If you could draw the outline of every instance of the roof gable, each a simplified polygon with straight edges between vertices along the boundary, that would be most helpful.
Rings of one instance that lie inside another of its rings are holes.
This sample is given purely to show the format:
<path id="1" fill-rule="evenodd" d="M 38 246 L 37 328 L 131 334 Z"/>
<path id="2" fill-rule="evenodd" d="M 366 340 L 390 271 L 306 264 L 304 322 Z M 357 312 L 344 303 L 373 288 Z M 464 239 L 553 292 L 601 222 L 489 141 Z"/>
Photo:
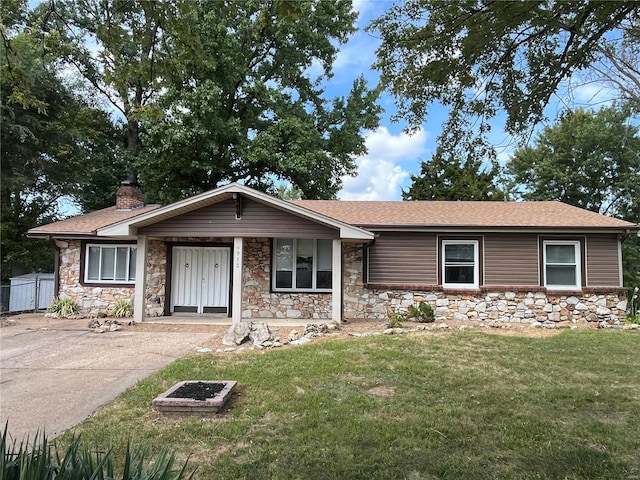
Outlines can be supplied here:
<path id="1" fill-rule="evenodd" d="M 245 196 L 242 200 L 240 216 L 236 216 L 237 211 L 234 199 L 228 199 L 181 214 L 177 216 L 138 228 L 138 233 L 142 235 L 165 237 L 176 237 L 183 236 L 186 231 L 190 236 L 223 237 L 267 237 L 274 238 L 291 237 L 294 231 L 297 238 L 339 238 L 339 229 L 334 226 L 328 226 L 290 213 L 256 201 Z"/>
<path id="2" fill-rule="evenodd" d="M 137 236 L 138 229 L 162 221 L 227 200 L 232 199 L 237 195 L 245 196 L 255 201 L 311 221 L 323 225 L 337 229 L 340 233 L 340 238 L 346 238 L 356 240 L 370 240 L 375 237 L 372 233 L 323 214 L 292 203 L 271 196 L 236 183 L 231 183 L 213 190 L 191 197 L 157 209 L 131 219 L 128 219 L 97 229 L 97 236 Z"/>

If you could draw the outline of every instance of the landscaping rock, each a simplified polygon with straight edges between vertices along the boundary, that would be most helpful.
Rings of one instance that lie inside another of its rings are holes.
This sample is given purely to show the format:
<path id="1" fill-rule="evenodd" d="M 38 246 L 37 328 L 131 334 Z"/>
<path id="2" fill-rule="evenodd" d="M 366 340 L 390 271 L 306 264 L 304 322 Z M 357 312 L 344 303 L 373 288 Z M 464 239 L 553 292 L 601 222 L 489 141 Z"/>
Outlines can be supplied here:
<path id="1" fill-rule="evenodd" d="M 304 331 L 304 336 L 307 337 L 311 338 L 316 337 L 321 335 L 322 331 L 321 332 L 321 327 L 317 324 L 307 324 Z"/>
<path id="2" fill-rule="evenodd" d="M 228 346 L 233 346 L 240 345 L 246 341 L 251 341 L 255 347 L 264 347 L 271 346 L 272 336 L 267 324 L 262 322 L 258 323 L 245 322 L 241 322 L 236 324 L 231 325 L 224 335 L 222 340 L 222 344 Z"/>
<path id="3" fill-rule="evenodd" d="M 266 323 L 259 322 L 261 323 L 252 323 L 249 335 L 249 339 L 252 341 L 254 346 L 259 346 L 266 347 L 271 345 L 272 336 L 270 331 Z"/>
<path id="4" fill-rule="evenodd" d="M 384 336 L 385 335 L 391 335 L 403 333 L 403 329 L 401 328 L 387 328 L 382 332 Z"/>
<path id="5" fill-rule="evenodd" d="M 298 339 L 301 336 L 299 331 L 294 329 L 295 330 L 291 330 L 288 337 L 289 341 L 293 341 Z"/>
<path id="6" fill-rule="evenodd" d="M 326 324 L 325 325 L 327 331 L 335 331 L 340 329 L 339 323 L 335 321 L 331 321 Z"/>
<path id="7" fill-rule="evenodd" d="M 222 344 L 229 346 L 235 345 L 239 345 L 249 338 L 250 332 L 251 334 L 252 324 L 245 322 L 240 322 L 231 325 L 225 334 L 222 340 Z"/>

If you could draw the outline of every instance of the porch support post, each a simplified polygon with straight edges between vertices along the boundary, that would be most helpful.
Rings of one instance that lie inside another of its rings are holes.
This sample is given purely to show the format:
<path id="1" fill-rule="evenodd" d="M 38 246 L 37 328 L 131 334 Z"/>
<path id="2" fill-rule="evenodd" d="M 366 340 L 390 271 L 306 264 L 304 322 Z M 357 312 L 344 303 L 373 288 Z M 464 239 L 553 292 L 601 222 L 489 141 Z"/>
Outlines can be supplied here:
<path id="1" fill-rule="evenodd" d="M 133 306 L 134 307 L 133 318 L 133 322 L 144 322 L 146 303 L 146 297 L 147 255 L 148 237 L 143 235 L 138 237 L 137 241 L 136 262 L 136 273 L 135 290 Z"/>
<path id="2" fill-rule="evenodd" d="M 336 322 L 340 323 L 342 319 L 342 252 L 342 244 L 341 239 L 333 239 L 332 258 L 332 320 Z"/>
<path id="3" fill-rule="evenodd" d="M 233 270 L 232 281 L 233 285 L 232 302 L 232 320 L 233 324 L 242 322 L 242 301 L 243 279 L 243 237 L 234 237 L 233 248 Z"/>

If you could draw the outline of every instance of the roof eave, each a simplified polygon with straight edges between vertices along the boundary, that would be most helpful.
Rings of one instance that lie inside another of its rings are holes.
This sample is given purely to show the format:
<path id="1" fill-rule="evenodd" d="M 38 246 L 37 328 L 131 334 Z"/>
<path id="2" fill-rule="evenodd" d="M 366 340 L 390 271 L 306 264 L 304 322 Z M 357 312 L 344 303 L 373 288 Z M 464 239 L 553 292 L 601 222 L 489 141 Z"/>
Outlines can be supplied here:
<path id="1" fill-rule="evenodd" d="M 555 226 L 551 225 L 543 226 L 509 226 L 487 225 L 413 225 L 405 224 L 401 225 L 393 224 L 380 224 L 378 225 L 358 225 L 364 229 L 374 231 L 420 231 L 427 232 L 458 231 L 507 232 L 565 232 L 574 233 L 578 232 L 583 233 L 629 233 L 633 231 L 638 230 L 638 226 L 633 227 L 623 226 Z"/>
<path id="2" fill-rule="evenodd" d="M 52 232 L 32 232 L 28 231 L 26 234 L 27 238 L 41 239 L 72 238 L 79 238 L 94 237 L 96 236 L 95 232 Z"/>

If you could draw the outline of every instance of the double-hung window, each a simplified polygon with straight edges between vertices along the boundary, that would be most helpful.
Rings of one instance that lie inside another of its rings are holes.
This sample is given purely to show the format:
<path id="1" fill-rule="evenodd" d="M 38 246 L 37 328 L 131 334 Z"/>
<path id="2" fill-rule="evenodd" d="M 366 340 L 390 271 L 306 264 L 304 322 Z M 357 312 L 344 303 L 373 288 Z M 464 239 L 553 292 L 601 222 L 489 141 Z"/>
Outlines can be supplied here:
<path id="1" fill-rule="evenodd" d="M 543 242 L 544 271 L 544 286 L 550 289 L 567 289 L 572 290 L 581 288 L 581 282 L 580 241 L 547 240 Z"/>
<path id="2" fill-rule="evenodd" d="M 274 242 L 274 260 L 273 289 L 277 291 L 330 291 L 332 287 L 332 239 L 312 239 L 278 238 Z"/>
<path id="3" fill-rule="evenodd" d="M 479 267 L 478 240 L 442 240 L 441 264 L 442 272 L 441 271 L 443 287 L 466 289 L 477 289 L 479 286 Z"/>
<path id="4" fill-rule="evenodd" d="M 135 282 L 136 255 L 136 245 L 112 244 L 87 244 L 85 255 L 85 268 L 84 281 L 87 283 L 106 283 L 123 284 Z"/>

